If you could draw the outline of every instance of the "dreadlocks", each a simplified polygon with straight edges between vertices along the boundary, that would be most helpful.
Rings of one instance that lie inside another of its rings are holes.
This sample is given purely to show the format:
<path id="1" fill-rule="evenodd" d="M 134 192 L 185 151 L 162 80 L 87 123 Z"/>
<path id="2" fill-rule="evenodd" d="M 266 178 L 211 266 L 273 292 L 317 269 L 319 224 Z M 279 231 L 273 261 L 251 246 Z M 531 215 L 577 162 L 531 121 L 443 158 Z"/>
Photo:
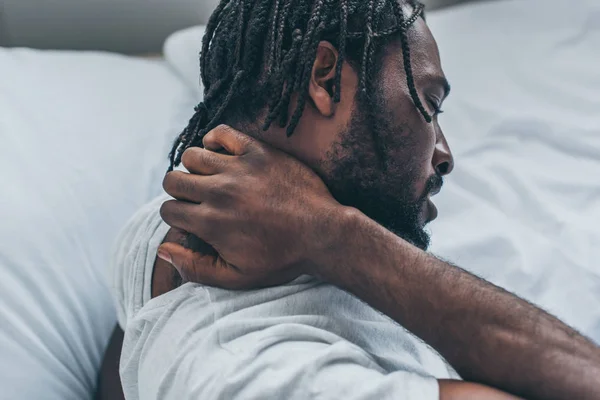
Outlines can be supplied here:
<path id="1" fill-rule="evenodd" d="M 416 107 L 429 124 L 433 118 L 425 109 L 417 93 L 412 70 L 407 30 L 423 13 L 424 6 L 415 0 L 221 0 L 208 22 L 200 56 L 201 78 L 204 88 L 204 101 L 195 107 L 195 112 L 188 125 L 174 142 L 170 155 L 170 170 L 180 164 L 183 153 L 189 147 L 202 146 L 203 137 L 221 122 L 225 112 L 252 115 L 267 104 L 267 114 L 262 127 L 266 131 L 276 120 L 282 128 L 287 126 L 287 135 L 291 136 L 298 125 L 306 105 L 311 73 L 319 42 L 326 39 L 336 46 L 339 52 L 333 95 L 335 103 L 340 101 L 342 65 L 346 59 L 360 72 L 360 91 L 366 97 L 374 67 L 374 55 L 379 42 L 395 33 L 399 34 L 410 95 Z M 290 119 L 288 111 L 293 93 L 299 93 L 296 108 Z M 402 10 L 403 3 L 409 3 L 414 11 L 407 17 Z"/>

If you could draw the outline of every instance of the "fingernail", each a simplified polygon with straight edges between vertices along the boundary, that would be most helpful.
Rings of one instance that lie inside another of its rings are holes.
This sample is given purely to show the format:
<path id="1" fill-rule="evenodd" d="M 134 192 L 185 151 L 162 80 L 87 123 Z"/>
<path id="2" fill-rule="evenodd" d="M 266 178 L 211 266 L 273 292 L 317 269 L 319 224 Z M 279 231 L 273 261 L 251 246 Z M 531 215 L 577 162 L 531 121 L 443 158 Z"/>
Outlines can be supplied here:
<path id="1" fill-rule="evenodd" d="M 158 257 L 167 262 L 171 264 L 172 264 L 172 259 L 169 253 L 159 248 L 157 252 Z"/>

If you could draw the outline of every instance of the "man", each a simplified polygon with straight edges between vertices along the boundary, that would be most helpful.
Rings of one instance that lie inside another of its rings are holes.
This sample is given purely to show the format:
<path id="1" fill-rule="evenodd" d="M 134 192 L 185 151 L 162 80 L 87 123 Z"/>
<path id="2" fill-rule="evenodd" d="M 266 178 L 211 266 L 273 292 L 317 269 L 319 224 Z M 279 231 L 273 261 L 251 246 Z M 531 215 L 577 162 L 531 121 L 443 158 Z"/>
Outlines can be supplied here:
<path id="1" fill-rule="evenodd" d="M 598 352 L 595 346 L 552 318 L 521 301 L 423 253 L 429 242 L 423 226 L 437 215 L 430 197 L 440 190 L 443 177 L 452 171 L 453 159 L 436 117 L 450 88 L 441 69 L 437 47 L 421 15 L 422 7 L 414 2 L 378 1 L 222 1 L 209 22 L 203 47 L 202 70 L 205 98 L 171 152 L 172 166 L 182 161 L 192 175 L 173 171 L 164 182 L 167 192 L 184 202 L 166 202 L 161 214 L 174 229 L 169 230 L 156 215 L 160 200 L 141 212 L 129 225 L 119 242 L 113 275 L 121 325 L 127 328 L 120 369 L 127 398 L 460 398 L 507 399 L 511 396 L 490 387 L 534 398 L 593 398 L 598 395 L 591 378 L 598 370 Z M 443 354 L 466 379 L 488 385 L 463 383 L 442 358 L 405 330 L 348 293 L 303 274 L 310 274 L 343 287 L 417 334 Z M 548 333 L 533 338 L 541 343 L 533 347 L 530 320 L 516 324 L 523 314 L 507 314 L 490 300 L 518 307 Z M 310 169 L 287 156 L 222 128 L 207 135 L 218 123 L 228 123 L 304 162 Z M 168 263 L 173 263 L 186 279 L 237 289 L 278 285 L 261 291 L 235 292 L 181 282 Z M 240 202 L 240 182 L 252 197 Z M 272 217 L 249 222 L 267 209 Z M 155 263 L 154 256 L 163 238 L 166 243 Z M 468 303 L 472 294 L 480 295 L 479 304 Z M 266 190 L 269 177 L 277 190 Z M 204 262 L 218 266 L 207 273 Z M 204 145 L 209 150 L 187 148 Z M 169 242 L 184 244 L 190 251 Z M 561 372 L 555 366 L 567 363 Z"/>

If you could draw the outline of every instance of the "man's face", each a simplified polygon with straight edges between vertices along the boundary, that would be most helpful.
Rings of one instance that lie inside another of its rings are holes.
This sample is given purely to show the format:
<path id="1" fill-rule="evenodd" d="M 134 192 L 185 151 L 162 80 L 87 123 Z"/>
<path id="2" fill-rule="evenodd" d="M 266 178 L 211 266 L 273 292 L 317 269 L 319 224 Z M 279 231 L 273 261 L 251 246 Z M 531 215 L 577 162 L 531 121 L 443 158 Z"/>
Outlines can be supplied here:
<path id="1" fill-rule="evenodd" d="M 327 160 L 327 167 L 323 178 L 335 198 L 342 204 L 355 207 L 399 236 L 425 250 L 429 244 L 429 237 L 423 227 L 437 216 L 437 211 L 429 197 L 440 191 L 442 184 L 442 174 L 431 171 L 426 167 L 431 145 L 427 139 L 427 132 L 399 119 L 397 114 L 390 110 L 383 96 L 378 93 L 368 99 L 358 99 L 354 115 L 341 141 L 334 148 Z"/>
<path id="2" fill-rule="evenodd" d="M 426 249 L 429 244 L 429 237 L 423 227 L 437 217 L 437 210 L 429 198 L 440 190 L 443 176 L 451 172 L 454 161 L 437 119 L 437 113 L 449 91 L 441 66 L 437 45 L 424 21 L 420 19 L 408 30 L 415 87 L 424 106 L 435 119 L 428 124 L 415 106 L 408 88 L 400 41 L 393 41 L 386 46 L 381 67 L 367 96 L 357 95 L 358 77 L 350 67 L 345 70 L 342 82 L 342 98 L 333 115 L 324 117 L 318 113 L 318 107 L 307 109 L 295 134 L 285 143 L 273 143 L 298 157 L 316 170 L 339 202 L 358 209 L 393 232 L 421 248 Z M 314 103 L 321 101 L 315 96 Z"/>

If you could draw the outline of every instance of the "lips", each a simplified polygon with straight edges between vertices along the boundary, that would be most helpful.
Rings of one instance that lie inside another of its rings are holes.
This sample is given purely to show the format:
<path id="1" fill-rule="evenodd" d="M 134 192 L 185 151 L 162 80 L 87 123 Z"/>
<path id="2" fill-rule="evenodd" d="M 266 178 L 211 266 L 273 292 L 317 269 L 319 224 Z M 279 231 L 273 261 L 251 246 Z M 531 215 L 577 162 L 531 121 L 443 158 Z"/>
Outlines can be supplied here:
<path id="1" fill-rule="evenodd" d="M 438 211 L 437 208 L 432 201 L 431 198 L 439 193 L 441 190 L 444 182 L 442 177 L 438 175 L 432 175 L 427 181 L 425 185 L 424 193 L 420 200 L 422 205 L 421 216 L 421 221 L 423 226 L 436 219 L 438 215 Z"/>
<path id="2" fill-rule="evenodd" d="M 438 216 L 438 210 L 434 203 L 433 203 L 431 199 L 428 199 L 427 203 L 428 215 L 427 222 L 431 222 L 437 218 Z"/>
<path id="3" fill-rule="evenodd" d="M 436 219 L 438 215 L 438 210 L 429 196 L 425 200 L 422 204 L 421 215 L 421 222 L 422 226 L 424 226 Z"/>
<path id="4" fill-rule="evenodd" d="M 433 187 L 429 193 L 429 197 L 432 197 L 436 195 L 441 191 L 442 186 L 441 184 L 439 185 L 435 185 L 437 186 Z"/>

